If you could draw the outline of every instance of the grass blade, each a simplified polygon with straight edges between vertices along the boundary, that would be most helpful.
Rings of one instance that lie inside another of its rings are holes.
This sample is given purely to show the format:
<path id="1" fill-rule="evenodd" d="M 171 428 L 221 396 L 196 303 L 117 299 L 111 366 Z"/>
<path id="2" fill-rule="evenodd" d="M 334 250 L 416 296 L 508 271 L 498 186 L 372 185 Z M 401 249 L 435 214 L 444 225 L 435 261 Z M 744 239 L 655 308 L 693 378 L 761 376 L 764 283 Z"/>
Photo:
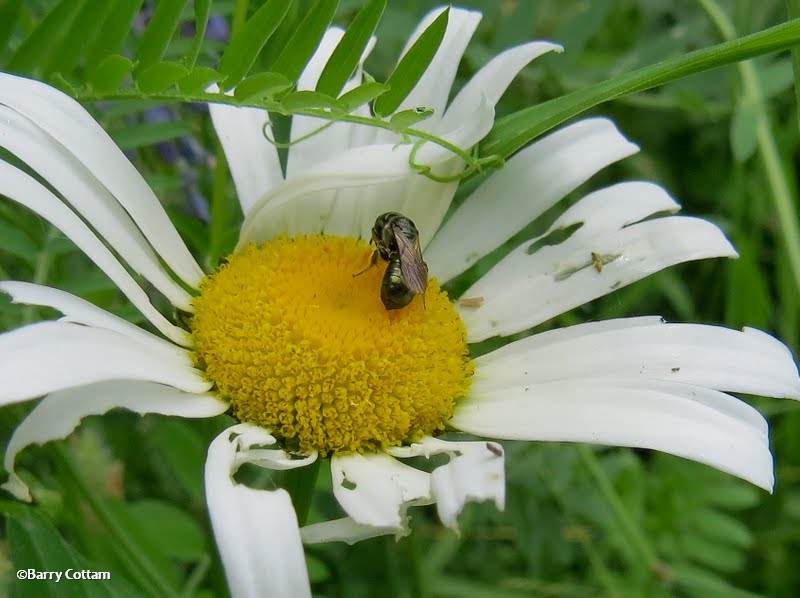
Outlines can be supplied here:
<path id="1" fill-rule="evenodd" d="M 402 58 L 386 82 L 390 89 L 376 100 L 374 107 L 376 114 L 385 115 L 393 113 L 412 90 L 430 64 L 439 48 L 446 32 L 449 18 L 449 7 L 441 13 L 424 31 Z"/>
<path id="2" fill-rule="evenodd" d="M 228 89 L 236 85 L 248 72 L 257 58 L 258 54 L 286 15 L 293 0 L 269 0 L 260 7 L 244 25 L 239 33 L 234 36 L 221 58 L 219 71 L 226 77 L 224 87 Z"/>
<path id="3" fill-rule="evenodd" d="M 27 74 L 40 74 L 43 68 L 54 54 L 59 41 L 64 37 L 69 27 L 83 7 L 86 0 L 60 0 L 21 44 L 8 63 L 8 70 L 15 72 Z"/>
<path id="4" fill-rule="evenodd" d="M 756 33 L 706 48 L 698 50 L 623 74 L 499 119 L 481 147 L 481 156 L 496 154 L 507 157 L 535 138 L 556 126 L 600 104 L 626 95 L 643 91 L 698 73 L 761 55 L 786 49 L 800 43 L 800 19 L 795 19 Z"/>
<path id="5" fill-rule="evenodd" d="M 355 70 L 372 34 L 377 26 L 386 6 L 386 0 L 370 0 L 355 17 L 326 64 L 317 84 L 316 91 L 320 92 L 333 97 L 337 97 L 348 79 Z"/>
<path id="6" fill-rule="evenodd" d="M 4 54 L 4 49 L 6 49 L 9 40 L 16 27 L 22 6 L 20 2 L 11 1 L 0 4 L 0 55 Z"/>
<path id="7" fill-rule="evenodd" d="M 791 51 L 792 62 L 794 75 L 795 102 L 796 100 L 795 112 L 798 122 L 798 127 L 800 127 L 800 48 L 795 47 Z M 786 0 L 788 18 L 795 19 L 800 17 L 800 0 Z"/>

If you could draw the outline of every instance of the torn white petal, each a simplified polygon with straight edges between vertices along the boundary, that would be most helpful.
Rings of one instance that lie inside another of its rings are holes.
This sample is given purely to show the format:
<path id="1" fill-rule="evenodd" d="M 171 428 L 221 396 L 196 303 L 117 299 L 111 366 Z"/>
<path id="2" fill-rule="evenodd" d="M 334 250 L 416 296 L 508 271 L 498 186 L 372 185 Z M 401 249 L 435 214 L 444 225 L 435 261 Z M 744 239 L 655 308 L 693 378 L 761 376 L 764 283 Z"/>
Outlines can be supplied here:
<path id="1" fill-rule="evenodd" d="M 400 532 L 407 528 L 406 517 L 407 506 L 428 504 L 432 501 L 429 474 L 410 467 L 385 454 L 373 454 L 367 455 L 353 454 L 351 455 L 335 455 L 331 460 L 331 474 L 334 493 L 339 503 L 348 515 L 358 523 L 379 528 L 392 528 Z"/>
<path id="2" fill-rule="evenodd" d="M 393 527 L 381 528 L 358 523 L 348 516 L 338 519 L 307 525 L 300 529 L 301 537 L 304 544 L 315 544 L 331 542 L 342 542 L 352 545 L 363 540 L 384 535 L 398 534 L 398 530 Z"/>
<path id="3" fill-rule="evenodd" d="M 544 236 L 521 244 L 464 293 L 466 297 L 480 296 L 484 299 L 480 308 L 458 309 L 468 329 L 470 342 L 476 342 L 492 336 L 516 333 L 672 265 L 689 261 L 714 257 L 733 257 L 738 255 L 718 227 L 707 221 L 686 217 L 646 218 L 678 209 L 677 205 L 661 187 L 648 183 L 633 182 L 620 184 L 589 194 L 561 216 Z M 567 237 L 550 241 L 556 235 Z"/>
<path id="4" fill-rule="evenodd" d="M 505 505 L 504 449 L 496 442 L 484 441 L 454 442 L 428 437 L 407 447 L 392 448 L 387 451 L 395 457 L 406 458 L 417 456 L 429 457 L 439 454 L 446 454 L 451 458 L 447 464 L 438 467 L 431 473 L 431 489 L 441 521 L 447 526 L 457 531 L 458 527 L 457 517 L 467 502 L 493 501 L 498 509 L 503 510 Z"/>
<path id="5" fill-rule="evenodd" d="M 238 598 L 258 598 L 265 596 L 280 598 L 310 598 L 311 593 L 297 520 L 289 494 L 284 490 L 255 490 L 235 482 L 233 478 L 238 466 L 236 455 L 242 443 L 258 442 L 272 437 L 268 433 L 260 434 L 254 430 L 255 426 L 245 424 L 231 427 L 220 434 L 210 445 L 205 468 L 206 496 L 214 534 L 232 595 Z"/>
<path id="6" fill-rule="evenodd" d="M 425 257 L 432 273 L 442 281 L 446 281 L 466 270 L 482 257 L 492 251 L 554 205 L 571 191 L 603 168 L 638 151 L 638 147 L 626 139 L 608 119 L 592 118 L 569 125 L 532 144 L 512 157 L 501 170 L 491 175 L 452 215 L 437 234 L 426 250 Z"/>

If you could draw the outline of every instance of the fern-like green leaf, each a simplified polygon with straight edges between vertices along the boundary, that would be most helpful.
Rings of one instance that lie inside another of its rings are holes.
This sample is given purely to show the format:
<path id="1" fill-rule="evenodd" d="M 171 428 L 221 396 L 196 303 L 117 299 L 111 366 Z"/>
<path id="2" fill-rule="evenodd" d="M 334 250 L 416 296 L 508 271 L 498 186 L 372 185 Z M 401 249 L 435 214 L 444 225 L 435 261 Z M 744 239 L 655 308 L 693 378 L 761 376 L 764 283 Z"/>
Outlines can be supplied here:
<path id="1" fill-rule="evenodd" d="M 348 79 L 356 69 L 362 54 L 384 11 L 386 4 L 386 0 L 369 0 L 353 20 L 326 64 L 316 86 L 316 91 L 334 97 L 338 96 Z"/>
<path id="2" fill-rule="evenodd" d="M 363 105 L 373 100 L 388 91 L 389 87 L 382 83 L 371 81 L 363 84 L 347 92 L 338 98 L 338 102 L 341 108 L 347 112 L 350 112 Z"/>
<path id="3" fill-rule="evenodd" d="M 281 98 L 281 103 L 287 112 L 291 112 L 301 110 L 313 108 L 326 108 L 335 110 L 340 108 L 337 101 L 334 97 L 319 92 L 309 91 L 298 91 L 286 95 L 285 97 Z"/>
<path id="4" fill-rule="evenodd" d="M 227 90 L 233 87 L 246 76 L 264 45 L 286 15 L 293 0 L 267 0 L 244 25 L 239 33 L 235 35 L 226 49 L 220 62 L 219 70 L 225 77 L 224 86 Z"/>
<path id="5" fill-rule="evenodd" d="M 274 72 L 282 74 L 290 80 L 295 82 L 298 78 L 319 44 L 327 28 L 331 22 L 338 6 L 339 0 L 318 0 L 309 11 L 270 69 Z"/>
<path id="6" fill-rule="evenodd" d="M 125 77 L 133 71 L 134 63 L 126 57 L 116 54 L 107 57 L 94 69 L 90 78 L 89 83 L 93 89 L 100 93 L 108 93 L 112 92 L 120 87 Z"/>
<path id="7" fill-rule="evenodd" d="M 118 53 L 131 27 L 132 22 L 139 10 L 143 0 L 108 0 L 108 4 L 112 5 L 104 22 L 98 25 L 99 33 L 87 51 L 85 60 L 89 73 L 97 68 L 107 57 Z"/>
<path id="8" fill-rule="evenodd" d="M 157 93 L 164 91 L 188 75 L 189 72 L 183 63 L 166 61 L 157 63 L 137 72 L 136 77 L 137 84 L 141 90 L 148 94 Z"/>
<path id="9" fill-rule="evenodd" d="M 79 12 L 61 41 L 56 45 L 48 63 L 42 66 L 41 75 L 46 76 L 52 73 L 60 73 L 65 76 L 69 75 L 77 65 L 86 49 L 100 33 L 99 24 L 103 23 L 113 7 L 113 3 L 87 1 Z"/>
<path id="10" fill-rule="evenodd" d="M 140 39 L 136 55 L 136 59 L 138 63 L 137 70 L 144 70 L 161 60 L 178 26 L 182 12 L 188 0 L 159 0 L 152 18 Z"/>
<path id="11" fill-rule="evenodd" d="M 211 0 L 194 0 L 195 26 L 195 34 L 190 49 L 184 59 L 184 64 L 191 69 L 195 64 L 201 50 L 205 34 L 211 6 Z"/>
<path id="12" fill-rule="evenodd" d="M 286 90 L 292 88 L 292 82 L 283 75 L 278 73 L 268 72 L 253 75 L 242 80 L 236 87 L 234 96 L 241 101 L 245 101 L 267 97 Z"/>
<path id="13" fill-rule="evenodd" d="M 391 87 L 389 91 L 376 100 L 374 107 L 375 112 L 380 115 L 388 115 L 395 111 L 417 83 L 433 59 L 442 41 L 447 28 L 449 17 L 449 7 L 441 13 L 425 30 L 401 59 L 386 82 Z"/>
<path id="14" fill-rule="evenodd" d="M 182 93 L 188 95 L 200 93 L 209 85 L 220 81 L 224 76 L 213 68 L 207 67 L 195 67 L 187 76 L 178 82 L 178 87 Z"/>

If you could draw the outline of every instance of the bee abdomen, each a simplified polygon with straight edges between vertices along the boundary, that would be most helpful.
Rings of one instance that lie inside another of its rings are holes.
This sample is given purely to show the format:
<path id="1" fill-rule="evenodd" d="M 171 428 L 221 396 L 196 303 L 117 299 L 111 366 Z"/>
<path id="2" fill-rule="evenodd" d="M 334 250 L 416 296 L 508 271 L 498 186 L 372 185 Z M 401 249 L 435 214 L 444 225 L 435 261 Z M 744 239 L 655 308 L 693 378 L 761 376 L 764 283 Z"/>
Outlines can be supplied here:
<path id="1" fill-rule="evenodd" d="M 389 261 L 382 280 L 381 289 L 381 299 L 384 305 L 387 310 L 398 309 L 405 307 L 413 300 L 415 294 L 408 286 L 402 274 L 400 259 L 396 257 Z"/>

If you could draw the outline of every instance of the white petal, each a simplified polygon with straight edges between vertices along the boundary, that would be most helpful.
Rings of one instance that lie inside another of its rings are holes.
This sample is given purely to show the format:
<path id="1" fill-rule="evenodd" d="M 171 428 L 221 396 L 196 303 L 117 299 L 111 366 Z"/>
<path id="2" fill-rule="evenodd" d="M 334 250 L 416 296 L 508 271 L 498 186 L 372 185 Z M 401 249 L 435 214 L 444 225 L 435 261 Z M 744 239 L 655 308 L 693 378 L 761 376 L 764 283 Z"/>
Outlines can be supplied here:
<path id="1" fill-rule="evenodd" d="M 413 146 L 384 144 L 354 148 L 313 167 L 261 198 L 245 219 L 237 250 L 251 242 L 262 242 L 280 234 L 296 235 L 321 233 L 368 237 L 375 219 L 380 213 L 394 209 L 402 211 L 417 222 L 423 237 L 429 234 L 425 222 L 448 206 L 456 185 L 441 185 L 411 170 L 408 160 Z M 446 136 L 448 141 L 467 148 L 487 133 L 492 124 L 493 110 L 484 102 L 473 120 Z M 440 146 L 428 142 L 419 149 L 416 158 L 418 162 L 431 166 L 436 173 L 459 166 L 460 160 Z"/>
<path id="2" fill-rule="evenodd" d="M 581 121 L 563 128 L 522 150 L 508 161 L 503 169 L 489 177 L 452 215 L 437 234 L 426 251 L 425 257 L 432 273 L 442 281 L 448 280 L 462 272 L 521 230 L 567 194 L 603 168 L 638 151 L 638 147 L 626 140 L 608 119 L 593 118 Z"/>
<path id="3" fill-rule="evenodd" d="M 222 146 L 236 188 L 237 196 L 243 213 L 246 217 L 260 197 L 280 184 L 284 179 L 276 147 L 268 141 L 264 134 L 264 126 L 268 119 L 268 114 L 265 110 L 212 103 L 208 105 L 213 125 Z M 212 86 L 211 91 L 218 92 L 218 87 Z"/>
<path id="4" fill-rule="evenodd" d="M 0 105 L 0 144 L 35 171 L 63 196 L 86 221 L 90 222 L 95 231 L 136 271 L 146 278 L 176 306 L 186 311 L 193 311 L 190 295 L 167 273 L 145 238 L 125 211 L 108 191 L 66 148 L 22 115 L 7 107 Z"/>
<path id="5" fill-rule="evenodd" d="M 318 455 L 316 451 L 303 455 L 299 453 L 291 454 L 281 449 L 252 448 L 256 446 L 260 447 L 276 445 L 277 441 L 266 429 L 252 424 L 244 423 L 228 429 L 238 434 L 237 443 L 236 468 L 245 463 L 251 463 L 267 469 L 278 470 L 288 470 L 306 466 L 316 461 Z"/>
<path id="6" fill-rule="evenodd" d="M 211 522 L 231 593 L 234 598 L 259 598 L 265 596 L 280 598 L 310 597 L 311 593 L 297 520 L 289 494 L 284 490 L 255 490 L 237 483 L 232 479 L 237 469 L 238 425 L 221 433 L 210 445 L 205 468 L 205 487 Z"/>
<path id="7" fill-rule="evenodd" d="M 331 472 L 334 494 L 345 512 L 357 523 L 378 528 L 393 528 L 399 535 L 407 529 L 405 512 L 408 506 L 427 504 L 431 502 L 430 474 L 405 465 L 385 454 L 373 454 L 367 455 L 353 454 L 341 456 L 337 455 L 331 459 Z"/>
<path id="8" fill-rule="evenodd" d="M 338 519 L 307 525 L 300 529 L 301 537 L 304 544 L 315 544 L 331 542 L 343 542 L 352 545 L 363 540 L 384 535 L 394 534 L 398 531 L 394 527 L 380 528 L 355 522 L 351 517 L 345 517 Z"/>
<path id="9" fill-rule="evenodd" d="M 512 343 L 475 360 L 477 371 L 471 390 L 475 396 L 511 386 L 524 387 L 541 383 L 589 378 L 594 379 L 606 378 L 638 380 L 660 380 L 708 387 L 724 391 L 800 399 L 800 378 L 791 354 L 787 347 L 769 335 L 748 328 L 741 332 L 721 327 L 691 324 L 666 324 L 659 318 L 634 318 L 578 325 L 529 337 Z"/>
<path id="10" fill-rule="evenodd" d="M 182 280 L 191 286 L 196 286 L 203 273 L 170 221 L 165 211 L 145 181 L 101 127 L 78 102 L 61 92 L 41 82 L 0 72 L 0 102 L 28 118 L 73 154 L 96 179 L 106 187 L 128 213 L 159 255 Z"/>
<path id="11" fill-rule="evenodd" d="M 397 211 L 413 219 L 420 233 L 420 243 L 423 248 L 429 243 L 448 209 L 458 186 L 458 181 L 442 183 L 417 174 L 411 174 L 405 178 L 365 189 L 359 188 L 338 190 L 325 232 L 329 234 L 347 235 L 369 238 L 376 216 L 388 211 Z M 484 100 L 462 125 L 442 137 L 462 148 L 470 148 L 486 135 L 493 125 L 494 109 Z M 464 166 L 463 161 L 438 145 L 425 143 L 415 157 L 417 163 L 430 165 L 434 173 L 443 176 L 453 176 L 462 171 Z"/>
<path id="12" fill-rule="evenodd" d="M 32 210 L 47 220 L 66 235 L 96 264 L 102 269 L 148 320 L 170 339 L 182 345 L 188 345 L 192 342 L 187 332 L 171 323 L 159 312 L 154 308 L 146 294 L 115 257 L 94 234 L 89 227 L 56 196 L 32 177 L 7 163 L 0 161 L 0 193 Z"/>
<path id="13" fill-rule="evenodd" d="M 158 382 L 192 393 L 203 393 L 212 386 L 191 365 L 190 358 L 178 356 L 169 359 L 165 354 L 148 351 L 140 344 L 115 331 L 59 322 L 40 322 L 0 335 L 0 405 L 26 400 L 60 390 L 108 380 L 123 379 Z"/>
<path id="14" fill-rule="evenodd" d="M 540 240 L 554 231 L 567 229 L 574 225 L 582 225 L 566 240 L 557 244 L 542 246 L 530 255 L 527 250 L 538 240 L 524 242 L 464 293 L 464 297 L 483 297 L 483 303 L 477 308 L 459 308 L 472 342 L 498 335 L 508 335 L 531 327 L 557 315 L 667 267 L 683 262 L 714 257 L 736 257 L 736 252 L 719 229 L 708 221 L 685 217 L 671 217 L 640 221 L 658 213 L 677 210 L 677 206 L 661 187 L 647 183 L 623 183 L 590 194 L 565 213 Z M 595 263 L 596 258 L 602 262 L 599 267 Z"/>
<path id="15" fill-rule="evenodd" d="M 493 500 L 498 509 L 504 510 L 505 501 L 504 451 L 500 445 L 490 442 L 451 442 L 428 437 L 410 446 L 389 449 L 389 453 L 396 457 L 405 458 L 420 456 L 428 458 L 433 455 L 446 454 L 451 458 L 447 464 L 438 467 L 431 473 L 431 491 L 436 504 L 439 517 L 445 525 L 457 531 L 458 527 L 457 517 L 467 502 Z"/>
<path id="16" fill-rule="evenodd" d="M 770 491 L 774 480 L 765 422 L 756 411 L 731 396 L 694 385 L 655 380 L 585 379 L 547 382 L 525 386 L 512 386 L 472 396 L 458 405 L 450 424 L 464 431 L 496 438 L 583 442 L 659 450 L 709 465 L 747 480 Z M 761 425 L 753 425 L 758 418 Z M 746 409 L 748 417 L 741 416 Z"/>
<path id="17" fill-rule="evenodd" d="M 333 199 L 328 192 L 343 187 L 368 186 L 408 176 L 408 161 L 409 148 L 386 145 L 378 145 L 354 149 L 306 171 L 302 175 L 287 181 L 261 198 L 245 218 L 240 235 L 237 251 L 249 243 L 260 243 L 280 234 L 294 235 L 321 232 L 327 221 Z"/>
<path id="18" fill-rule="evenodd" d="M 358 129 L 374 129 L 345 122 L 339 122 L 332 124 L 327 120 L 298 115 L 292 116 L 291 139 L 293 143 L 289 151 L 287 166 L 287 178 L 292 178 L 318 163 L 326 160 L 330 157 L 357 145 Z M 320 75 L 331 54 L 341 39 L 344 31 L 337 27 L 332 27 L 327 31 L 315 53 L 299 78 L 297 86 L 298 90 L 313 90 L 316 86 Z M 362 55 L 354 76 L 344 84 L 342 93 L 349 91 L 362 83 L 363 75 L 363 63 L 375 45 L 376 38 L 372 37 Z M 369 105 L 364 105 L 355 110 L 353 114 L 359 116 L 370 116 Z M 297 142 L 302 138 L 318 130 L 312 136 Z"/>
<path id="19" fill-rule="evenodd" d="M 225 412 L 229 405 L 211 395 L 187 393 L 168 386 L 146 382 L 117 380 L 108 382 L 103 382 L 56 392 L 45 397 L 15 429 L 7 446 L 3 465 L 10 474 L 9 479 L 2 487 L 22 500 L 31 501 L 29 489 L 14 472 L 14 464 L 17 454 L 32 444 L 39 444 L 66 437 L 77 428 L 83 418 L 92 415 L 101 415 L 114 408 L 125 408 L 140 414 L 153 413 L 190 418 L 212 417 Z"/>
<path id="20" fill-rule="evenodd" d="M 523 68 L 538 57 L 549 52 L 563 52 L 562 46 L 548 42 L 535 41 L 508 49 L 495 56 L 468 81 L 448 107 L 441 124 L 437 128 L 441 130 L 449 130 L 457 126 L 473 112 L 484 95 L 491 106 L 496 105 L 508 86 Z"/>
<path id="21" fill-rule="evenodd" d="M 13 303 L 50 307 L 61 312 L 64 316 L 58 321 L 75 323 L 115 331 L 141 344 L 149 351 L 159 352 L 170 358 L 187 359 L 189 354 L 185 350 L 121 318 L 102 309 L 79 297 L 55 288 L 20 281 L 0 281 L 0 291 L 10 295 Z"/>
<path id="22" fill-rule="evenodd" d="M 481 13 L 454 7 L 450 7 L 447 30 L 434 58 L 416 85 L 401 104 L 398 110 L 424 106 L 434 108 L 434 117 L 422 123 L 424 129 L 433 126 L 443 115 L 458 66 L 465 50 L 481 19 Z M 417 39 L 446 7 L 440 7 L 428 13 L 422 20 L 408 41 L 403 52 L 403 56 Z"/>

